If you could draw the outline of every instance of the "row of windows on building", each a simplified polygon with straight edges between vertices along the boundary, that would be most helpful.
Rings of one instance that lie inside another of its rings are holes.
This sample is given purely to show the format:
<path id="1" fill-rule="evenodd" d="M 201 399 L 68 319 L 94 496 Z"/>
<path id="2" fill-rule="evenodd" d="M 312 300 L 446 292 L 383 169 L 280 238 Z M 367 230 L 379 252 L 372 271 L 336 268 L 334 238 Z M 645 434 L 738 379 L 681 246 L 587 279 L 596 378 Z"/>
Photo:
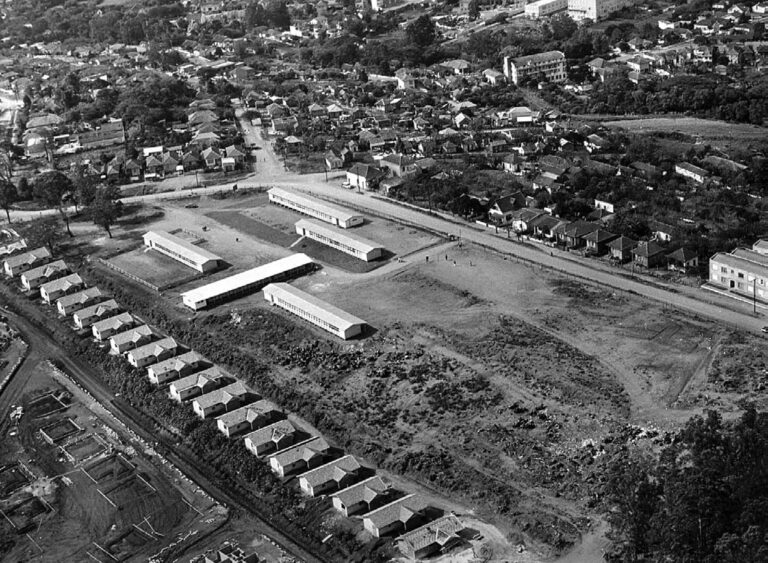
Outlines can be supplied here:
<path id="1" fill-rule="evenodd" d="M 198 266 L 197 262 L 191 259 L 187 256 L 170 249 L 159 243 L 155 241 L 152 241 L 152 247 L 178 260 L 186 263 L 195 267 Z"/>
<path id="2" fill-rule="evenodd" d="M 316 209 L 291 200 L 286 199 L 276 195 L 271 195 L 272 200 L 302 213 L 322 219 L 328 222 L 335 222 L 335 217 L 329 214 L 323 212 Z"/>
<path id="3" fill-rule="evenodd" d="M 321 234 L 305 230 L 305 235 L 324 243 L 325 244 L 339 249 L 347 253 L 361 256 L 365 256 L 364 252 L 347 244 L 343 243 Z"/>
<path id="4" fill-rule="evenodd" d="M 340 329 L 322 318 L 308 312 L 298 306 L 277 296 L 276 300 L 278 305 L 294 313 L 303 318 L 307 319 L 315 324 L 335 333 L 339 333 Z"/>

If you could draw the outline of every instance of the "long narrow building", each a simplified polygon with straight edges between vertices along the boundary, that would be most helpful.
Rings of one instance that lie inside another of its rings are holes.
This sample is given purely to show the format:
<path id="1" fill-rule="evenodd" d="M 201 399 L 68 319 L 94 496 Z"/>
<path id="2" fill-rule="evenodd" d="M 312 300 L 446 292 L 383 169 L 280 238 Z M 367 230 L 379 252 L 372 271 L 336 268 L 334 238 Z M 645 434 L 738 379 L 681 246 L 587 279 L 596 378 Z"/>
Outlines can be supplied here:
<path id="1" fill-rule="evenodd" d="M 383 257 L 384 247 L 372 241 L 351 233 L 342 231 L 313 220 L 301 219 L 294 224 L 297 234 L 311 239 L 367 262 Z"/>
<path id="2" fill-rule="evenodd" d="M 314 270 L 316 265 L 309 257 L 304 254 L 298 253 L 206 285 L 189 291 L 182 294 L 182 301 L 184 305 L 196 311 L 207 307 L 211 307 L 258 291 L 268 284 L 281 281 L 287 280 Z"/>
<path id="3" fill-rule="evenodd" d="M 221 261 L 220 257 L 206 250 L 201 248 L 165 231 L 149 231 L 143 237 L 144 243 L 147 247 L 158 251 L 173 259 L 194 269 L 199 272 L 204 273 L 217 269 Z"/>
<path id="4" fill-rule="evenodd" d="M 309 294 L 284 283 L 273 283 L 265 287 L 263 291 L 267 301 L 284 309 L 345 340 L 361 334 L 362 328 L 366 322 Z"/>
<path id="5" fill-rule="evenodd" d="M 314 198 L 279 188 L 272 188 L 268 192 L 270 202 L 282 206 L 342 228 L 347 228 L 363 224 L 364 220 L 362 215 L 353 213 L 343 208 L 329 204 Z"/>

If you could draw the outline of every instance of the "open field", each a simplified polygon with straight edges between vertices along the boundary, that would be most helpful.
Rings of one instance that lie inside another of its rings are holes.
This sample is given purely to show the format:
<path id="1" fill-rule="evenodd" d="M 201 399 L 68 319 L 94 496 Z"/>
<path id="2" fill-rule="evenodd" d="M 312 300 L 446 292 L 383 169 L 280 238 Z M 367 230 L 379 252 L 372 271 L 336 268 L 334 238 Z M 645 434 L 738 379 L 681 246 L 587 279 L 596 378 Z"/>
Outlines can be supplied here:
<path id="1" fill-rule="evenodd" d="M 300 237 L 296 234 L 285 233 L 237 211 L 220 210 L 207 213 L 206 216 L 216 221 L 239 231 L 247 235 L 281 246 L 289 247 Z"/>
<path id="2" fill-rule="evenodd" d="M 162 288 L 180 285 L 201 275 L 197 271 L 157 251 L 142 247 L 110 258 L 109 262 L 118 268 L 131 274 L 145 281 L 154 286 Z"/>
<path id="3" fill-rule="evenodd" d="M 623 128 L 636 133 L 665 132 L 663 133 L 677 132 L 708 140 L 727 140 L 747 142 L 752 141 L 765 141 L 765 129 L 754 125 L 733 123 L 692 117 L 669 118 L 665 117 L 654 117 L 609 121 L 604 122 L 606 126 Z"/>

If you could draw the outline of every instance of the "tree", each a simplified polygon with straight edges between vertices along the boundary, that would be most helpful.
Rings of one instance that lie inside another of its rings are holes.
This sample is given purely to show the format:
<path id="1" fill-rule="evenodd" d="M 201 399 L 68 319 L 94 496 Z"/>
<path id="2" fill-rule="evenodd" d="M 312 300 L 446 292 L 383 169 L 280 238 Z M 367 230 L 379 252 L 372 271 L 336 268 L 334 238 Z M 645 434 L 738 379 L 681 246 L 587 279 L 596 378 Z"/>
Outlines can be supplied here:
<path id="1" fill-rule="evenodd" d="M 8 223 L 11 224 L 10 209 L 17 200 L 18 196 L 15 185 L 8 181 L 3 181 L 0 185 L 0 206 L 6 212 Z"/>
<path id="2" fill-rule="evenodd" d="M 407 27 L 406 34 L 411 43 L 423 47 L 431 45 L 434 41 L 436 37 L 436 27 L 429 15 L 424 14 L 418 18 Z"/>
<path id="3" fill-rule="evenodd" d="M 101 189 L 97 194 L 94 200 L 88 209 L 89 215 L 94 224 L 101 227 L 106 231 L 110 238 L 112 238 L 111 228 L 122 213 L 122 202 L 118 201 L 119 191 L 115 187 Z"/>
<path id="4" fill-rule="evenodd" d="M 57 171 L 50 171 L 39 175 L 35 181 L 33 189 L 34 196 L 49 207 L 54 208 L 58 210 L 65 224 L 67 232 L 71 238 L 74 236 L 70 228 L 70 218 L 67 211 L 67 202 L 72 197 L 73 185 L 70 179 L 62 173 Z"/>
<path id="5" fill-rule="evenodd" d="M 48 248 L 52 254 L 54 254 L 56 245 L 61 239 L 61 222 L 55 217 L 46 217 L 27 224 L 20 228 L 21 233 L 27 241 L 29 248 L 35 248 L 43 246 Z"/>
<path id="6" fill-rule="evenodd" d="M 468 15 L 470 20 L 473 21 L 477 20 L 480 16 L 480 11 L 479 0 L 470 0 L 468 7 Z"/>

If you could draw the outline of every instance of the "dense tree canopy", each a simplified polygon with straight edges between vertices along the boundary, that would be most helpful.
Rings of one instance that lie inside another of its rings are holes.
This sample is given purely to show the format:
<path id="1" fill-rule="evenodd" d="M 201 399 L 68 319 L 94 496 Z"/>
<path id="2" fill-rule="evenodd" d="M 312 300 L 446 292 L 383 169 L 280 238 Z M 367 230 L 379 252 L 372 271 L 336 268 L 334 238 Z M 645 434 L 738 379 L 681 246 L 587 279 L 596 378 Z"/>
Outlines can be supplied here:
<path id="1" fill-rule="evenodd" d="M 621 540 L 611 559 L 617 561 L 636 560 L 640 554 L 652 554 L 652 561 L 669 561 L 717 563 L 768 561 L 768 415 L 749 408 L 737 422 L 725 424 L 718 413 L 709 410 L 705 416 L 692 418 L 656 460 L 637 452 L 616 462 L 611 469 L 606 490 L 613 530 Z"/>

